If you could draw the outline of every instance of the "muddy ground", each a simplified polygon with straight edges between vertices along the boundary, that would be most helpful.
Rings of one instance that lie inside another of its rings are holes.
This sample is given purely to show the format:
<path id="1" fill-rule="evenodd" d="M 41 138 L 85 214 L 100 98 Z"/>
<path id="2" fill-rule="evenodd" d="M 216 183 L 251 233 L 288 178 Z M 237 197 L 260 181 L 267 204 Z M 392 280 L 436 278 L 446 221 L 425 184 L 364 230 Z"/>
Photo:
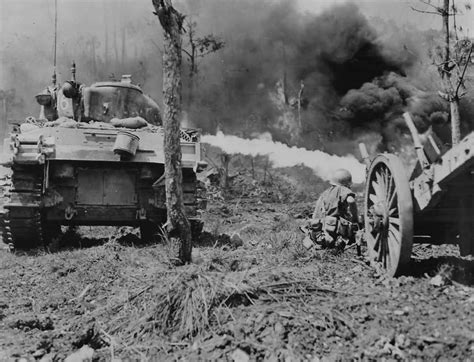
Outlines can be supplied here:
<path id="1" fill-rule="evenodd" d="M 79 235 L 71 236 L 56 251 L 40 249 L 26 253 L 0 252 L 0 360 L 12 360 L 24 357 L 30 360 L 62 360 L 76 351 L 88 352 L 97 360 L 123 359 L 198 360 L 274 360 L 419 359 L 473 360 L 474 354 L 474 260 L 460 258 L 456 246 L 435 246 L 420 244 L 415 246 L 409 274 L 395 279 L 378 276 L 352 248 L 339 256 L 325 251 L 309 251 L 301 246 L 302 233 L 297 229 L 312 206 L 308 203 L 266 203 L 254 197 L 228 200 L 211 200 L 205 216 L 206 234 L 194 251 L 195 264 L 177 268 L 170 262 L 171 248 L 170 244 L 139 245 L 135 230 L 108 228 L 97 230 L 82 228 Z M 238 230 L 244 245 L 230 240 L 229 235 Z"/>

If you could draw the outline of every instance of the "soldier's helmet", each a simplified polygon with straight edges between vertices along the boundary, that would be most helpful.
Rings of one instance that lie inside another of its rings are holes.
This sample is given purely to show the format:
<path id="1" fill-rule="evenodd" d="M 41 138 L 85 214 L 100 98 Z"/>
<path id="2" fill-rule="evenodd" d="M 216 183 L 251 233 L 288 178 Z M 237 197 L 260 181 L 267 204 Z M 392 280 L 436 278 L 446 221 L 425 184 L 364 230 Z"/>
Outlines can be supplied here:
<path id="1" fill-rule="evenodd" d="M 352 183 L 352 176 L 350 172 L 346 169 L 340 168 L 342 169 L 338 169 L 333 173 L 330 184 L 337 185 L 348 187 L 351 187 Z"/>

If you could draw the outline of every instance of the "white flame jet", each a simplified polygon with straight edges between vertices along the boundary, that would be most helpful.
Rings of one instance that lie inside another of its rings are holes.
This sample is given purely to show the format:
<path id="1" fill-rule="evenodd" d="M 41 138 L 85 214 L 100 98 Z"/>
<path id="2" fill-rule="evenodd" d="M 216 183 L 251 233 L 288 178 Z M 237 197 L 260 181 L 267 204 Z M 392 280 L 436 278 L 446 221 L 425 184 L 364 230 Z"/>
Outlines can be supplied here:
<path id="1" fill-rule="evenodd" d="M 304 148 L 292 147 L 282 143 L 272 141 L 270 134 L 265 134 L 264 138 L 252 139 L 245 139 L 231 135 L 224 135 L 221 131 L 214 135 L 205 135 L 201 137 L 201 141 L 220 148 L 225 152 L 231 154 L 239 154 L 255 156 L 260 155 L 267 155 L 275 167 L 289 167 L 302 164 L 314 170 L 315 174 L 325 180 L 330 180 L 331 176 L 336 169 L 344 168 L 350 171 L 353 177 L 354 183 L 362 183 L 365 179 L 365 165 L 361 163 L 352 155 L 348 155 L 343 157 L 329 154 L 319 150 L 310 151 Z"/>

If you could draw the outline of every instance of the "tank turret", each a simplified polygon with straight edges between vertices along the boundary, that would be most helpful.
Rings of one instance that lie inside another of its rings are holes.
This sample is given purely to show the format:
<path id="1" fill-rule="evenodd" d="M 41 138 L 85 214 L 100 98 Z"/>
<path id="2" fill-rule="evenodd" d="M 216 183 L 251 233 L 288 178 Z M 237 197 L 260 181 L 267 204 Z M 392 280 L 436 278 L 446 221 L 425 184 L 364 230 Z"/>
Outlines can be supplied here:
<path id="1" fill-rule="evenodd" d="M 120 119 L 136 117 L 141 117 L 149 123 L 155 125 L 161 125 L 160 109 L 156 102 L 146 95 L 139 86 L 132 83 L 131 75 L 123 75 L 121 81 L 98 82 L 90 86 L 86 86 L 76 81 L 76 67 L 74 62 L 71 69 L 72 75 L 71 80 L 66 81 L 61 87 L 52 86 L 48 87 L 36 96 L 36 100 L 41 106 L 41 113 L 39 118 L 51 121 L 64 117 L 80 122 L 87 122 L 91 121 L 109 123 L 113 119 Z"/>

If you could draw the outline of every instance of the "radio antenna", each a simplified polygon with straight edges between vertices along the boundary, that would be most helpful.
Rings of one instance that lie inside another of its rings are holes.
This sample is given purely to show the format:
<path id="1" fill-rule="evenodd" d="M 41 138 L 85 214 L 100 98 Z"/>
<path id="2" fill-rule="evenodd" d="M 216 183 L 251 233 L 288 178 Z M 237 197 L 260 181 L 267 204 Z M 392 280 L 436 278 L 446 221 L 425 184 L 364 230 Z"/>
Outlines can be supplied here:
<path id="1" fill-rule="evenodd" d="M 54 39 L 54 46 L 53 65 L 53 71 L 52 80 L 53 86 L 56 86 L 57 77 L 56 76 L 57 53 L 57 23 L 58 19 L 57 4 L 57 0 L 55 0 L 55 20 Z"/>

